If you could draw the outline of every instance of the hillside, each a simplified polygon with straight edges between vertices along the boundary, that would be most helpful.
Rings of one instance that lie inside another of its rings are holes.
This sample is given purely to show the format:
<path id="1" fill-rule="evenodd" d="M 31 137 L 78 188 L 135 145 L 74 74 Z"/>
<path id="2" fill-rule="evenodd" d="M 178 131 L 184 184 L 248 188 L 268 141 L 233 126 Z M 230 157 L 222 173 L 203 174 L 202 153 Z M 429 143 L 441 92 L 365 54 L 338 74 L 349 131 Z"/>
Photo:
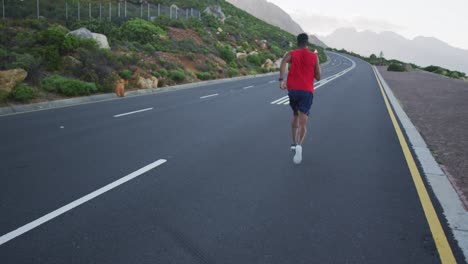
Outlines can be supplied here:
<path id="1" fill-rule="evenodd" d="M 219 2 L 225 17 L 219 18 L 215 16 L 203 13 L 200 21 L 198 17 L 187 19 L 170 19 L 166 17 L 156 17 L 153 22 L 142 19 L 83 20 L 71 20 L 65 21 L 58 18 L 63 10 L 53 8 L 58 2 L 42 0 L 40 5 L 50 13 L 42 12 L 43 19 L 9 19 L 0 22 L 0 71 L 22 68 L 27 71 L 27 78 L 23 84 L 19 84 L 10 91 L 6 89 L 0 78 L 0 101 L 13 101 L 32 102 L 62 98 L 66 96 L 80 96 L 95 93 L 112 92 L 121 79 L 128 81 L 127 89 L 147 88 L 155 85 L 159 87 L 189 82 L 269 72 L 274 70 L 274 62 L 280 59 L 295 44 L 295 36 L 263 21 L 243 11 L 224 1 Z M 106 35 L 111 49 L 99 49 L 94 40 L 77 38 L 66 34 L 81 27 L 85 27 L 93 32 Z M 180 8 L 191 7 L 202 10 L 218 1 L 178 0 L 180 1 L 157 1 L 163 4 L 176 3 Z M 34 7 L 18 6 L 17 11 L 34 14 Z M 322 62 L 326 60 L 323 49 L 319 49 Z"/>
<path id="2" fill-rule="evenodd" d="M 423 66 L 436 65 L 468 73 L 468 50 L 465 50 L 453 47 L 435 38 L 423 37 L 417 37 L 411 40 L 392 32 L 387 32 L 377 33 L 370 31 L 365 31 L 359 32 L 351 28 L 337 29 L 332 35 L 320 37 L 326 44 L 337 49 L 344 49 L 368 56 L 372 54 L 378 54 L 382 51 L 387 59 L 388 58 L 411 62 Z"/>

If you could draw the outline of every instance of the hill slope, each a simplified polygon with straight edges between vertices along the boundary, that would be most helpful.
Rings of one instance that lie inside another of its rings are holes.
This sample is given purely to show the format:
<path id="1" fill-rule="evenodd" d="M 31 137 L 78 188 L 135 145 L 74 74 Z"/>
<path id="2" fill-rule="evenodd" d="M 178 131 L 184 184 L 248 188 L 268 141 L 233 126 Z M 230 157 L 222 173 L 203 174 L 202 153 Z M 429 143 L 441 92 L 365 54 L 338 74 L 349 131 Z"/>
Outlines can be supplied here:
<path id="1" fill-rule="evenodd" d="M 291 48 L 290 44 L 295 42 L 295 36 L 267 23 L 224 1 L 202 0 L 149 1 L 154 4 L 159 3 L 165 4 L 174 3 L 181 7 L 194 7 L 202 11 L 210 4 L 219 3 L 226 16 L 224 22 L 214 16 L 204 14 L 199 18 L 172 20 L 166 17 L 159 17 L 152 22 L 141 19 L 124 20 L 115 18 L 111 21 L 103 20 L 73 21 L 47 20 L 48 17 L 58 17 L 63 10 L 54 7 L 56 1 L 42 0 L 40 5 L 50 12 L 41 14 L 47 19 L 36 20 L 26 19 L 5 20 L 0 22 L 0 71 L 19 68 L 27 70 L 26 88 L 22 86 L 21 91 L 25 90 L 27 96 L 15 96 L 19 93 L 13 91 L 6 96 L 2 93 L 0 101 L 15 99 L 25 101 L 43 100 L 60 96 L 74 96 L 113 91 L 116 81 L 122 78 L 128 80 L 130 89 L 141 87 L 150 80 L 153 86 L 165 86 L 180 83 L 268 72 L 272 70 L 265 62 L 278 60 Z M 94 42 L 75 38 L 66 35 L 69 31 L 84 27 L 94 32 L 106 35 L 112 50 L 98 49 Z M 34 6 L 21 6 L 23 2 L 14 2 L 24 12 L 33 13 Z M 319 49 L 322 62 L 326 60 L 323 49 Z"/>
<path id="2" fill-rule="evenodd" d="M 337 29 L 332 35 L 320 37 L 329 46 L 340 49 L 343 48 L 367 56 L 371 54 L 379 55 L 380 51 L 384 52 L 385 57 L 415 63 L 422 66 L 437 65 L 452 69 L 455 69 L 463 72 L 468 73 L 468 50 L 465 50 L 453 47 L 435 38 L 423 37 L 417 37 L 412 40 L 407 39 L 393 32 L 387 32 L 377 33 L 369 31 L 359 32 L 351 28 Z"/>

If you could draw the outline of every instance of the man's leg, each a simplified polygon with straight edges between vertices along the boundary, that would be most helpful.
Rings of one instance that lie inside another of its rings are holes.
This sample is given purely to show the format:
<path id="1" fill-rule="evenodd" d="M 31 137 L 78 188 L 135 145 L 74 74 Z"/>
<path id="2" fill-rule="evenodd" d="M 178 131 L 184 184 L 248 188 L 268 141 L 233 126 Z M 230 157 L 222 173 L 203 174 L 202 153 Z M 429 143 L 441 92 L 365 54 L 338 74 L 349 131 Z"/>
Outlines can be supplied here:
<path id="1" fill-rule="evenodd" d="M 297 120 L 298 118 L 298 127 L 299 125 L 298 132 L 298 138 L 297 136 L 298 141 L 295 142 L 299 145 L 302 145 L 306 134 L 307 132 L 307 128 L 308 116 L 305 114 L 301 112 L 300 111 Z"/>
<path id="2" fill-rule="evenodd" d="M 293 115 L 292 128 L 292 137 L 293 143 L 294 145 L 298 144 L 299 138 L 299 115 L 295 114 Z"/>

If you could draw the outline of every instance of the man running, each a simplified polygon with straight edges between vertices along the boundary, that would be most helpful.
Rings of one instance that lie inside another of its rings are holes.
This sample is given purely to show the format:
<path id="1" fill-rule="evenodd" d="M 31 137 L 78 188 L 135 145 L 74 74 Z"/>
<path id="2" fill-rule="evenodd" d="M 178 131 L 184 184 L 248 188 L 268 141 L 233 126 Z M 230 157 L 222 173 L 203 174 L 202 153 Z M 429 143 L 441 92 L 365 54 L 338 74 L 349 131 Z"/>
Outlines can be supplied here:
<path id="1" fill-rule="evenodd" d="M 280 71 L 280 88 L 284 90 L 287 87 L 290 104 L 293 111 L 292 134 L 292 141 L 291 150 L 296 151 L 293 160 L 295 164 L 300 164 L 302 160 L 302 145 L 307 129 L 306 127 L 311 106 L 313 101 L 314 85 L 314 79 L 319 81 L 321 77 L 321 73 L 317 54 L 308 50 L 308 35 L 303 33 L 297 36 L 297 40 L 298 48 L 286 54 L 282 61 Z M 288 74 L 287 83 L 284 82 L 284 75 L 287 63 L 291 64 Z"/>

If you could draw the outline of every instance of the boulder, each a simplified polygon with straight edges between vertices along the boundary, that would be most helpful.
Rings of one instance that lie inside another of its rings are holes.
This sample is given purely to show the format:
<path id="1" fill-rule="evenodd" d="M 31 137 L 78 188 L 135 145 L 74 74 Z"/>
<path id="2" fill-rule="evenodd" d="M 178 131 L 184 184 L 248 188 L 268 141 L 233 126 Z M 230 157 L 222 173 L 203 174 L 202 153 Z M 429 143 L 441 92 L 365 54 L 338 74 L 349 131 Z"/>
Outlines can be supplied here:
<path id="1" fill-rule="evenodd" d="M 276 60 L 274 64 L 274 68 L 278 69 L 279 67 L 280 69 L 281 65 L 282 59 L 277 59 L 279 60 Z"/>
<path id="2" fill-rule="evenodd" d="M 0 71 L 0 90 L 5 92 L 10 93 L 14 87 L 23 82 L 26 78 L 28 74 L 25 70 L 21 69 L 12 69 L 14 70 Z"/>
<path id="3" fill-rule="evenodd" d="M 267 40 L 263 40 L 259 41 L 259 47 L 262 49 L 266 49 L 268 48 L 268 44 Z"/>
<path id="4" fill-rule="evenodd" d="M 219 19 L 220 19 L 223 23 L 226 18 L 226 16 L 222 10 L 221 6 L 217 5 L 212 5 L 214 6 L 209 6 L 204 10 L 204 14 L 205 13 L 209 15 L 212 15 Z"/>
<path id="5" fill-rule="evenodd" d="M 267 59 L 263 65 L 262 64 L 262 68 L 270 69 L 274 67 L 275 65 L 271 59 Z"/>
<path id="6" fill-rule="evenodd" d="M 216 30 L 221 33 L 222 31 L 223 33 L 222 27 L 221 29 L 220 27 Z"/>
<path id="7" fill-rule="evenodd" d="M 247 58 L 248 54 L 246 53 L 240 52 L 242 53 L 237 53 L 236 55 L 237 59 L 243 59 Z"/>
<path id="8" fill-rule="evenodd" d="M 78 37 L 85 38 L 93 38 L 93 33 L 89 30 L 88 29 L 83 27 L 83 28 L 78 29 L 70 32 L 68 34 L 74 35 Z"/>
<path id="9" fill-rule="evenodd" d="M 71 34 L 81 38 L 94 39 L 97 43 L 99 47 L 99 48 L 104 49 L 110 49 L 110 48 L 107 37 L 105 35 L 91 32 L 91 31 L 85 28 L 80 28 L 80 29 L 73 31 L 72 31 L 67 34 Z"/>
<path id="10" fill-rule="evenodd" d="M 248 56 L 258 55 L 259 53 L 257 51 L 253 51 L 249 53 Z"/>
<path id="11" fill-rule="evenodd" d="M 144 78 L 140 76 L 138 79 L 137 84 L 139 88 L 146 89 L 156 88 L 158 87 L 158 83 L 159 81 L 156 77 L 152 76 L 149 78 Z"/>
<path id="12" fill-rule="evenodd" d="M 107 37 L 105 35 L 96 33 L 92 33 L 92 37 L 98 44 L 99 48 L 104 49 L 110 49 L 110 45 L 109 45 Z"/>

